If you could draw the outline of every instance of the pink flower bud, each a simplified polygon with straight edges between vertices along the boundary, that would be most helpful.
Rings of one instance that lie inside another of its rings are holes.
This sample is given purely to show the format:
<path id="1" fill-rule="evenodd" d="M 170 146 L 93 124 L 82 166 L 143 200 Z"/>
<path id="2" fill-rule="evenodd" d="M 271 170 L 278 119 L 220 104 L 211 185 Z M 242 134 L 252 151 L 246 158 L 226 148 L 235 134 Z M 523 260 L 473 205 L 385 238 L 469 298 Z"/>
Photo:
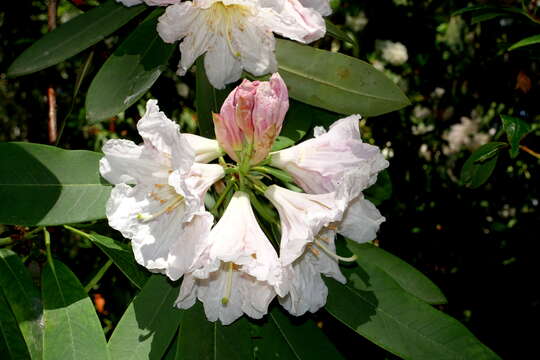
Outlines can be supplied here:
<path id="1" fill-rule="evenodd" d="M 228 96 L 223 105 L 219 114 L 214 114 L 213 118 L 217 140 L 221 146 L 233 160 L 240 162 L 243 157 L 248 157 L 250 164 L 257 164 L 266 158 L 276 138 L 280 132 L 289 104 L 287 88 L 281 77 L 276 72 L 269 81 L 252 81 L 245 80 Z"/>

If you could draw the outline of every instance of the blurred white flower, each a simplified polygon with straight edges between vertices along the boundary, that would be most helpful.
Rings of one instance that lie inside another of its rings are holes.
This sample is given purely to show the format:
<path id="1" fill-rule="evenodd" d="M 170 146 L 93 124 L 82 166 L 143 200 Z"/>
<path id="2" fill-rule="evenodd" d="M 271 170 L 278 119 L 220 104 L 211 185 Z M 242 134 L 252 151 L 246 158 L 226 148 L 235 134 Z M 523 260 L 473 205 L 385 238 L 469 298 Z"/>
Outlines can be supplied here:
<path id="1" fill-rule="evenodd" d="M 354 32 L 358 32 L 364 29 L 367 24 L 368 24 L 368 20 L 365 14 L 365 12 L 361 11 L 358 15 L 354 16 L 350 15 L 351 14 L 346 14 L 346 18 L 345 22 L 347 26 L 351 28 Z"/>
<path id="2" fill-rule="evenodd" d="M 385 41 L 380 41 L 377 46 L 381 52 L 383 60 L 395 66 L 400 66 L 407 62 L 408 58 L 408 53 L 407 48 L 403 44 L 399 42 Z"/>
<path id="3" fill-rule="evenodd" d="M 481 118 L 476 118 L 472 119 L 467 117 L 462 117 L 460 123 L 452 125 L 449 131 L 445 132 L 442 138 L 448 142 L 448 146 L 443 147 L 443 152 L 447 155 L 458 153 L 464 148 L 473 151 L 485 144 L 490 140 L 490 135 L 479 131 Z"/>

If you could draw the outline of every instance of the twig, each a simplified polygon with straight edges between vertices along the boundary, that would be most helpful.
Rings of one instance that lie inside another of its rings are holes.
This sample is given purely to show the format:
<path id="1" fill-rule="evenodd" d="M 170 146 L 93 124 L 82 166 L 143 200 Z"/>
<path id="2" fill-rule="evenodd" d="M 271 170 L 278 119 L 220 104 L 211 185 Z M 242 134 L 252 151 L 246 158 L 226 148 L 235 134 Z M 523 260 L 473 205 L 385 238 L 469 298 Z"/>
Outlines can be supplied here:
<path id="1" fill-rule="evenodd" d="M 535 158 L 540 159 L 540 153 L 538 153 L 532 150 L 526 146 L 522 145 L 520 145 L 519 148 L 526 152 L 534 157 L 537 157 Z"/>
<path id="2" fill-rule="evenodd" d="M 57 114 L 56 93 L 53 85 L 49 85 L 47 90 L 48 108 L 49 108 L 48 115 L 48 139 L 50 144 L 56 143 L 57 135 Z M 49 32 L 53 31 L 56 27 L 57 11 L 57 0 L 48 0 L 48 28 Z"/>
<path id="3" fill-rule="evenodd" d="M 99 283 L 99 282 L 113 263 L 113 261 L 109 259 L 99 270 L 96 274 L 84 288 L 85 292 L 88 293 L 95 285 Z"/>

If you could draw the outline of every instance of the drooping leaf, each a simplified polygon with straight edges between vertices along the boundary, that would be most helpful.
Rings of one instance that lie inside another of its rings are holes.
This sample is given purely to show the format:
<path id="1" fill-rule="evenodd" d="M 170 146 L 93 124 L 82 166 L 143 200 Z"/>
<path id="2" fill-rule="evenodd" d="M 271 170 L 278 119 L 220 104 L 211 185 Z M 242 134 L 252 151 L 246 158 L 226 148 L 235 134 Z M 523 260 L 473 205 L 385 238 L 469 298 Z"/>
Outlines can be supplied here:
<path id="1" fill-rule="evenodd" d="M 244 316 L 228 326 L 224 326 L 217 322 L 209 322 L 206 317 L 201 303 L 197 302 L 194 306 L 189 309 L 184 311 L 184 317 L 180 327 L 178 336 L 174 345 L 170 350 L 166 360 L 241 360 L 253 358 L 253 349 L 249 322 Z"/>
<path id="2" fill-rule="evenodd" d="M 30 355 L 24 339 L 18 326 L 17 321 L 8 304 L 4 296 L 2 289 L 0 287 L 0 353 L 4 359 L 26 359 L 30 358 Z"/>
<path id="3" fill-rule="evenodd" d="M 41 359 L 42 353 L 42 322 L 43 310 L 41 301 L 41 297 L 37 288 L 33 285 L 31 277 L 17 254 L 7 249 L 0 249 L 0 287 L 7 302 L 17 322 L 31 357 L 35 359 Z"/>
<path id="4" fill-rule="evenodd" d="M 445 304 L 447 301 L 440 289 L 422 273 L 404 261 L 386 251 L 368 243 L 357 245 L 357 251 L 360 255 L 363 261 L 383 271 L 395 281 L 406 291 L 424 301 L 431 304 Z"/>
<path id="5" fill-rule="evenodd" d="M 480 342 L 472 333 L 456 320 L 437 310 L 405 291 L 402 287 L 383 271 L 362 259 L 359 245 L 353 242 L 348 242 L 349 249 L 358 256 L 359 267 L 344 272 L 347 276 L 348 283 L 344 286 L 332 279 L 326 279 L 329 291 L 326 309 L 335 318 L 374 343 L 404 359 L 473 359 L 477 360 L 500 359 L 497 355 Z"/>
<path id="6" fill-rule="evenodd" d="M 286 40 L 277 40 L 276 54 L 279 65 L 279 71 L 287 85 L 289 89 L 289 96 L 304 103 L 339 113 L 348 115 L 358 113 L 364 116 L 375 116 L 394 111 L 408 105 L 409 101 L 400 89 L 389 78 L 369 64 L 360 60 L 342 54 L 330 52 L 299 44 Z"/>
<path id="7" fill-rule="evenodd" d="M 134 299 L 125 312 L 110 338 L 108 346 L 112 359 L 116 360 L 137 359 L 161 359 L 165 353 L 182 320 L 183 312 L 173 305 L 179 293 L 179 283 L 170 283 L 165 276 L 153 275 L 147 282 L 141 291 Z"/>
<path id="8" fill-rule="evenodd" d="M 229 86 L 222 90 L 215 89 L 210 83 L 206 75 L 204 64 L 204 56 L 200 56 L 196 62 L 196 106 L 199 130 L 200 135 L 209 138 L 215 138 L 212 113 L 219 113 L 222 105 L 232 88 Z"/>
<path id="9" fill-rule="evenodd" d="M 392 194 L 393 188 L 390 176 L 388 171 L 384 170 L 378 175 L 377 182 L 372 186 L 365 190 L 364 193 L 365 197 L 377 206 L 383 202 L 391 198 Z"/>
<path id="10" fill-rule="evenodd" d="M 14 77 L 33 73 L 56 64 L 73 56 L 104 39 L 146 9 L 145 6 L 126 7 L 114 0 L 110 0 L 104 4 L 78 16 L 49 33 L 34 43 L 20 55 L 8 69 L 8 76 Z"/>
<path id="11" fill-rule="evenodd" d="M 461 173 L 460 180 L 462 184 L 473 189 L 479 187 L 487 181 L 495 169 L 499 154 L 501 150 L 508 146 L 508 144 L 500 142 L 492 142 L 482 146 L 470 156 L 463 166 Z"/>
<path id="12" fill-rule="evenodd" d="M 67 228 L 82 236 L 87 238 L 91 241 L 107 255 L 113 262 L 131 282 L 135 286 L 140 289 L 142 289 L 150 275 L 144 268 L 137 264 L 130 245 L 122 243 L 111 238 L 96 234 L 88 234 L 67 226 Z"/>
<path id="13" fill-rule="evenodd" d="M 326 33 L 331 36 L 338 40 L 340 40 L 350 44 L 356 49 L 358 50 L 359 48 L 358 43 L 355 38 L 354 38 L 342 30 L 337 26 L 333 23 L 327 19 L 325 19 L 326 27 Z"/>
<path id="14" fill-rule="evenodd" d="M 44 311 L 43 360 L 55 360 L 59 359 L 66 360 L 79 360 L 110 359 L 104 334 L 93 304 L 75 275 L 71 272 L 69 268 L 59 261 L 54 261 L 54 266 L 47 264 L 42 273 L 42 288 Z"/>
<path id="15" fill-rule="evenodd" d="M 523 39 L 510 46 L 508 50 L 510 51 L 523 47 L 538 44 L 540 43 L 540 35 L 535 35 Z"/>
<path id="16" fill-rule="evenodd" d="M 500 115 L 503 123 L 503 128 L 507 135 L 508 140 L 511 146 L 510 153 L 512 158 L 518 157 L 519 152 L 519 148 L 520 142 L 524 136 L 531 132 L 531 128 L 530 125 L 519 118 L 506 115 Z"/>
<path id="17" fill-rule="evenodd" d="M 99 161 L 102 155 L 88 151 L 69 151 L 46 145 L 13 142 L 0 144 L 0 197 L 2 201 L 0 205 L 0 223 L 32 226 L 37 225 L 54 225 L 88 221 L 105 218 L 105 205 L 110 193 L 111 186 L 101 179 L 99 173 Z"/>
<path id="18" fill-rule="evenodd" d="M 158 8 L 147 17 L 114 52 L 107 60 L 91 83 L 86 100 L 87 118 L 91 124 L 114 116 L 131 106 L 145 94 L 160 76 L 175 48 L 175 44 L 167 44 L 163 42 L 156 30 L 158 17 L 164 12 L 164 8 Z"/>

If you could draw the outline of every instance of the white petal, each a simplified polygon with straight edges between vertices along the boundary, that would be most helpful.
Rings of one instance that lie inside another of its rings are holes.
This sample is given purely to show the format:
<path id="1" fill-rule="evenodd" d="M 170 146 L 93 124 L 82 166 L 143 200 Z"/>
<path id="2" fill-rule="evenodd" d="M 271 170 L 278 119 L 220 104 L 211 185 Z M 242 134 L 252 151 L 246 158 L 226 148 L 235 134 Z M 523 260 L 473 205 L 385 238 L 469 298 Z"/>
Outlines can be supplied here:
<path id="1" fill-rule="evenodd" d="M 200 265 L 201 255 L 209 245 L 208 238 L 213 222 L 213 216 L 207 212 L 203 212 L 199 215 L 194 216 L 192 220 L 183 224 L 181 237 L 171 245 L 168 257 L 166 275 L 173 280 L 177 280 L 186 273 L 191 272 Z"/>
<path id="2" fill-rule="evenodd" d="M 272 184 L 264 194 L 269 199 L 279 212 L 282 230 L 282 235 L 280 245 L 280 260 L 283 266 L 289 265 L 304 253 L 305 248 L 307 244 L 312 242 L 321 229 L 336 221 L 340 220 L 347 202 L 337 198 L 335 193 L 319 194 L 306 194 L 294 192 Z"/>
<path id="3" fill-rule="evenodd" d="M 113 184 L 126 183 L 161 183 L 166 182 L 169 166 L 167 159 L 161 157 L 158 152 L 150 148 L 136 145 L 132 141 L 113 139 L 106 142 L 102 149 L 105 155 L 100 161 L 100 172 L 103 177 Z"/>
<path id="4" fill-rule="evenodd" d="M 160 111 L 156 100 L 148 100 L 146 107 L 146 113 L 137 124 L 137 128 L 145 143 L 150 145 L 166 156 L 170 156 L 171 167 L 176 170 L 185 172 L 189 171 L 194 161 L 195 155 L 193 150 L 185 138 L 180 133 L 179 126 L 166 117 L 164 113 Z"/>
<path id="5" fill-rule="evenodd" d="M 185 74 L 199 56 L 205 53 L 209 49 L 213 47 L 216 42 L 216 36 L 205 28 L 206 24 L 200 17 L 197 20 L 193 22 L 193 30 L 184 39 L 180 45 L 181 59 L 177 73 L 181 76 Z"/>
<path id="6" fill-rule="evenodd" d="M 210 47 L 205 57 L 205 66 L 206 74 L 210 83 L 217 89 L 223 89 L 226 84 L 239 80 L 242 72 L 242 64 L 240 58 L 232 55 L 227 40 L 223 37 L 218 37 L 211 48 Z"/>
<path id="7" fill-rule="evenodd" d="M 139 4 L 143 3 L 143 0 L 117 0 L 115 1 L 119 2 L 128 7 L 134 6 Z"/>
<path id="8" fill-rule="evenodd" d="M 167 7 L 165 13 L 158 19 L 157 31 L 164 42 L 173 43 L 183 38 L 196 28 L 193 26 L 198 19 L 199 13 L 198 9 L 194 6 L 192 2 L 189 1 Z"/>
<path id="9" fill-rule="evenodd" d="M 223 150 L 220 148 L 219 144 L 216 140 L 210 139 L 200 136 L 188 133 L 183 134 L 190 146 L 194 149 L 195 153 L 195 162 L 202 163 L 207 163 L 212 161 L 216 159 L 224 154 Z"/>
<path id="10" fill-rule="evenodd" d="M 301 4 L 305 6 L 306 7 L 311 8 L 315 10 L 321 14 L 323 16 L 327 16 L 331 15 L 332 11 L 329 0 L 299 0 Z"/>
<path id="11" fill-rule="evenodd" d="M 258 17 L 252 17 L 247 19 L 245 25 L 241 28 L 237 27 L 233 28 L 234 45 L 236 49 L 241 55 L 242 64 L 244 69 L 256 76 L 261 76 L 265 74 L 277 72 L 277 63 L 274 52 L 275 48 L 275 39 L 273 33 L 260 25 L 264 22 Z"/>
<path id="12" fill-rule="evenodd" d="M 326 27 L 325 22 L 320 13 L 310 8 L 306 8 L 299 3 L 298 0 L 263 0 L 263 6 L 269 7 L 261 9 L 266 25 L 274 32 L 290 39 L 304 43 L 310 43 L 323 37 L 326 32 Z"/>
<path id="13" fill-rule="evenodd" d="M 174 242 L 182 237 L 182 224 L 184 220 L 184 204 L 179 199 L 174 197 L 174 189 L 167 185 L 154 186 L 141 184 L 131 187 L 125 184 L 119 184 L 112 190 L 110 199 L 107 204 L 106 213 L 111 227 L 121 232 L 123 236 L 132 240 L 132 246 L 136 261 L 149 269 L 163 270 L 167 268 L 169 250 Z M 150 220 L 143 220 L 141 216 L 146 219 L 150 219 L 154 215 L 158 215 Z"/>
<path id="14" fill-rule="evenodd" d="M 360 195 L 350 203 L 338 228 L 339 233 L 344 236 L 360 243 L 368 242 L 374 240 L 381 223 L 385 221 L 385 219 L 371 202 Z"/>

